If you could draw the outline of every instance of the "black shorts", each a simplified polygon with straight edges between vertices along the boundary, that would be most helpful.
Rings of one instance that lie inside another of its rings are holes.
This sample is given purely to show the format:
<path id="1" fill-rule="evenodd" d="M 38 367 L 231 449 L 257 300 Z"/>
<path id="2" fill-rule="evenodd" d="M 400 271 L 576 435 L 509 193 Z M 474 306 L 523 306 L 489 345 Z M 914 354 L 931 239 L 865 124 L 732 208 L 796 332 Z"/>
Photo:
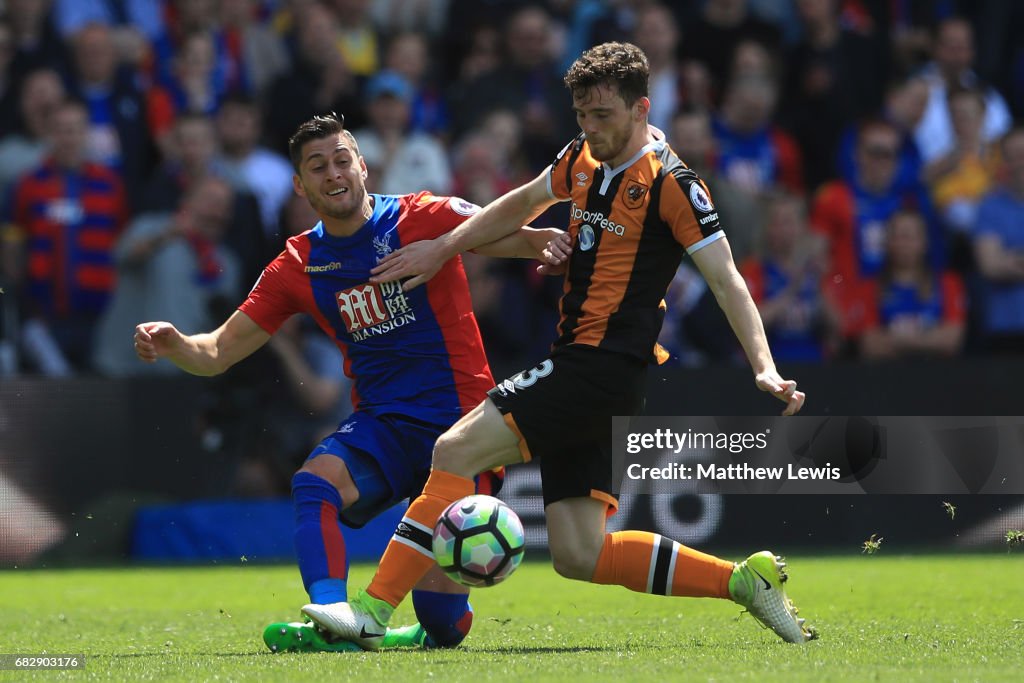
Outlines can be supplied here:
<path id="1" fill-rule="evenodd" d="M 520 438 L 520 448 L 525 460 L 540 459 L 544 506 L 567 498 L 592 497 L 607 502 L 612 509 L 617 508 L 617 501 L 613 494 L 612 417 L 637 415 L 643 408 L 647 364 L 642 360 L 623 354 L 582 345 L 557 348 L 550 357 L 537 366 L 506 379 L 488 392 L 489 397 L 505 417 L 506 423 Z"/>

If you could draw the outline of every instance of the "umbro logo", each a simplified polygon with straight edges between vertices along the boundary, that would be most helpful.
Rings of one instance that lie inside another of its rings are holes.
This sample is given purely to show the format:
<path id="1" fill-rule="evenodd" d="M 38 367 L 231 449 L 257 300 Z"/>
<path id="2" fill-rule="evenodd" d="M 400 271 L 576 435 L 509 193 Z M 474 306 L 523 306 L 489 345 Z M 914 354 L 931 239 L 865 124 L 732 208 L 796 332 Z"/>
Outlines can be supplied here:
<path id="1" fill-rule="evenodd" d="M 576 175 L 577 181 L 578 179 L 577 185 L 581 187 L 585 186 L 585 184 L 589 177 L 586 173 L 580 172 Z"/>

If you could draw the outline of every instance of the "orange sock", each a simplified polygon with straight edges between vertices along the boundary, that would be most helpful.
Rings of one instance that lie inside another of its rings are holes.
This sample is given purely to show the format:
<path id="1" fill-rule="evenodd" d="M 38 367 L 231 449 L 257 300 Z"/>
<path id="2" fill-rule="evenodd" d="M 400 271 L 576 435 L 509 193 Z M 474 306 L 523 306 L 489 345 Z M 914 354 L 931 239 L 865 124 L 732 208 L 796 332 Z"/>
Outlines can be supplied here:
<path id="1" fill-rule="evenodd" d="M 591 582 L 599 584 L 621 585 L 633 591 L 675 596 L 729 598 L 728 584 L 733 568 L 733 563 L 692 549 L 657 534 L 637 531 L 624 531 L 607 535 Z"/>
<path id="2" fill-rule="evenodd" d="M 454 501 L 474 493 L 475 487 L 473 480 L 439 470 L 432 470 L 421 495 L 411 504 L 388 544 L 374 577 L 366 590 L 370 595 L 383 600 L 396 607 L 412 589 L 435 562 L 432 547 L 433 528 L 445 509 Z"/>

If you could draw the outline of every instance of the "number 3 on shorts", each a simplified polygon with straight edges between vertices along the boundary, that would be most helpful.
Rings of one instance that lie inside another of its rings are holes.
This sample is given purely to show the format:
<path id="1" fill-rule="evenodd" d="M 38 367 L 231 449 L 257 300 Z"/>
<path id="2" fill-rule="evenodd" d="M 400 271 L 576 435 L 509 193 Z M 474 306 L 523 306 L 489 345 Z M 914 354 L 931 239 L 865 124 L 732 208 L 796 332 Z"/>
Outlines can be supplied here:
<path id="1" fill-rule="evenodd" d="M 523 389 L 527 388 L 535 384 L 538 379 L 545 377 L 551 374 L 553 367 L 553 362 L 549 359 L 544 361 L 534 368 L 527 370 L 516 375 L 511 378 L 516 387 Z"/>

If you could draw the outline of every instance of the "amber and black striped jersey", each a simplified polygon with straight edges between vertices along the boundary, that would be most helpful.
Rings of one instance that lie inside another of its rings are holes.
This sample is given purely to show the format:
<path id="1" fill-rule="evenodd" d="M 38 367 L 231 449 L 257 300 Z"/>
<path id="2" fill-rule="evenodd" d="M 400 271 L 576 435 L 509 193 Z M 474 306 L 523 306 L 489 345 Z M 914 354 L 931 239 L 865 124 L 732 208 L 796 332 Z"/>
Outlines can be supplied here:
<path id="1" fill-rule="evenodd" d="M 571 201 L 569 227 L 573 247 L 560 304 L 559 335 L 553 346 L 583 344 L 628 354 L 650 361 L 653 355 L 660 364 L 668 356 L 656 343 L 665 312 L 664 296 L 685 252 L 692 253 L 725 235 L 705 183 L 674 154 L 658 130 L 656 140 L 644 146 L 635 156 L 614 170 L 593 158 L 583 133 L 561 151 L 548 172 L 548 192 L 558 201 Z"/>

